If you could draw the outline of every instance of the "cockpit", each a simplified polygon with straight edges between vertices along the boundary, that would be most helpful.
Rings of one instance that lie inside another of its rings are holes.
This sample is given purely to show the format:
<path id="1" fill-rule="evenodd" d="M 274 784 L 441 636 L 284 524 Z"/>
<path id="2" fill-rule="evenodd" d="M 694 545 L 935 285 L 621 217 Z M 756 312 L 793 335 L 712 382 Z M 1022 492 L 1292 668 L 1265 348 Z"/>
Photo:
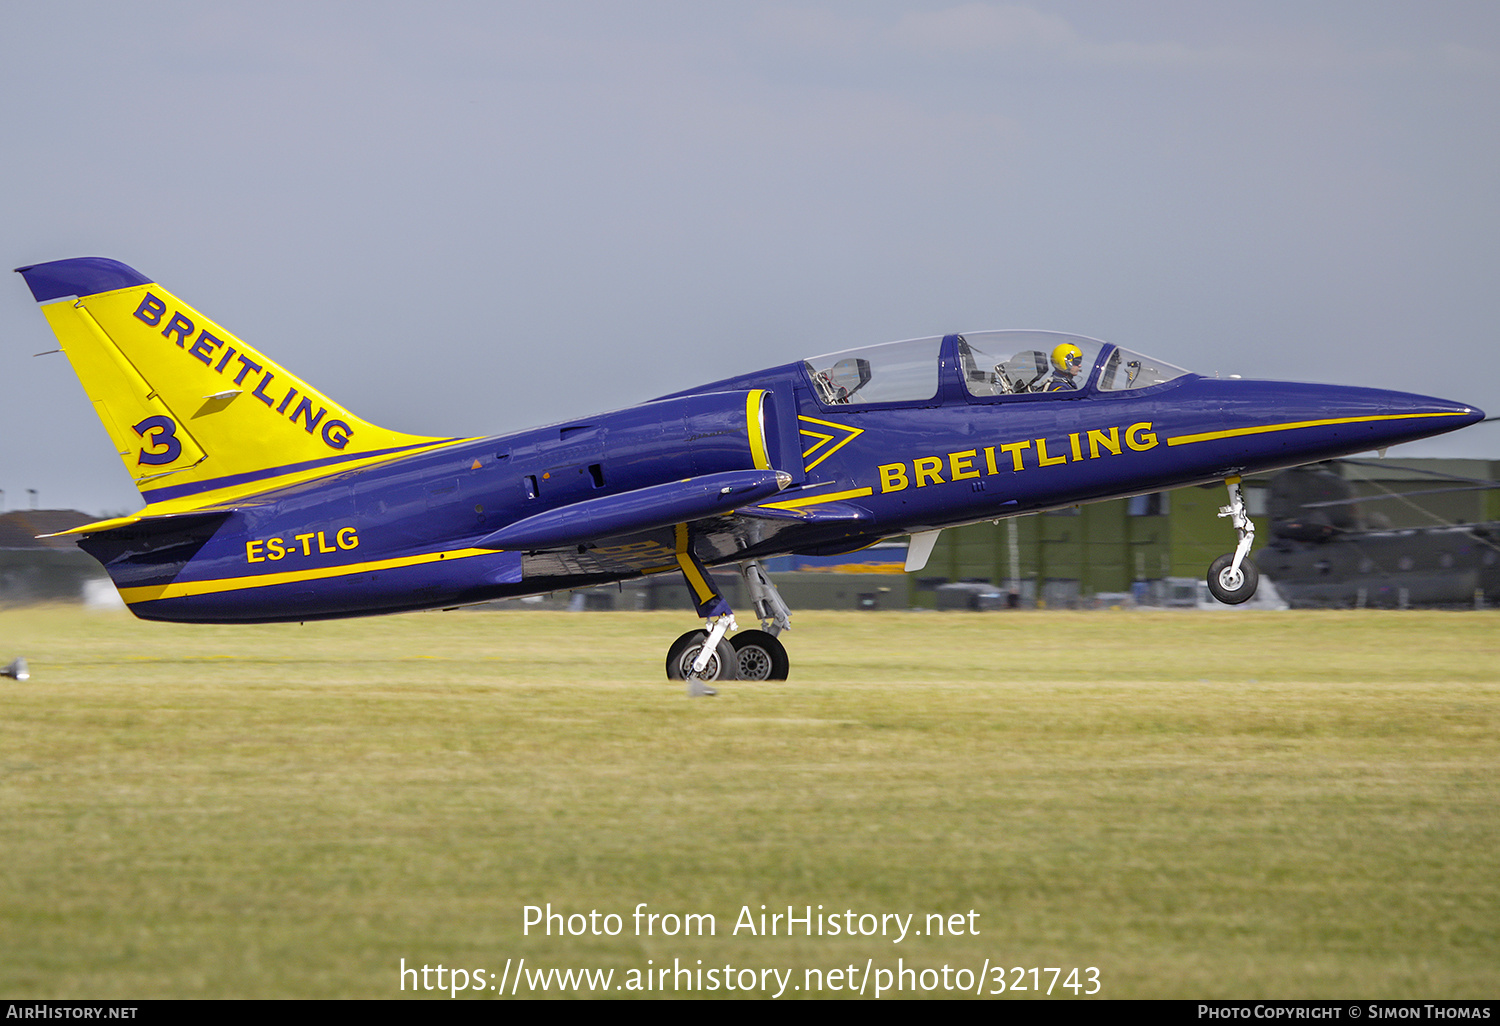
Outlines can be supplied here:
<path id="1" fill-rule="evenodd" d="M 1081 336 L 1041 331 L 993 331 L 957 335 L 957 371 L 969 396 L 983 398 L 1038 394 L 1065 395 L 1091 389 L 1106 393 L 1143 389 L 1186 375 L 1189 371 L 1136 352 Z M 845 351 L 805 361 L 804 365 L 821 401 L 827 405 L 867 405 L 934 400 L 938 397 L 944 371 L 943 335 Z"/>

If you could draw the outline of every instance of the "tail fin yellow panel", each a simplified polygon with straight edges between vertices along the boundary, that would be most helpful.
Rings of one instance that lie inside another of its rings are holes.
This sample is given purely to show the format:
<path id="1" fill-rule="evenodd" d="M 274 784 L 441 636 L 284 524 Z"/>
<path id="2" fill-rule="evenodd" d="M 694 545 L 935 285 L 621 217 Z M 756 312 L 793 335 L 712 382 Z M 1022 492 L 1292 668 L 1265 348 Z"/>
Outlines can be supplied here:
<path id="1" fill-rule="evenodd" d="M 153 479 L 193 468 L 203 461 L 206 455 L 189 430 L 176 421 L 171 410 L 81 304 L 61 302 L 42 308 L 117 451 L 140 488 Z"/>
<path id="2" fill-rule="evenodd" d="M 124 265 L 95 257 L 21 268 L 111 438 L 144 498 L 153 503 L 192 496 L 195 502 L 218 501 L 363 462 L 454 441 L 389 431 L 363 420 L 160 286 Z"/>

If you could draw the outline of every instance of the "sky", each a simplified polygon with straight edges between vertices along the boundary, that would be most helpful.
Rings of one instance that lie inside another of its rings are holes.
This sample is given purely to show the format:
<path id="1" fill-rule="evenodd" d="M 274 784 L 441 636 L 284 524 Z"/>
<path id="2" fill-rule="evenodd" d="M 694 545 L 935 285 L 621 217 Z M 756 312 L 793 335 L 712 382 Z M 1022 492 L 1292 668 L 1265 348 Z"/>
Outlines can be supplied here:
<path id="1" fill-rule="evenodd" d="M 1460 400 L 1500 415 L 1500 5 L 1487 0 L 888 2 L 589 2 L 256 3 L 0 2 L 0 245 L 7 268 L 75 256 L 109 256 L 134 267 L 366 419 L 396 430 L 447 437 L 495 434 L 626 406 L 722 377 L 859 345 L 960 331 L 1033 327 L 1100 337 L 1202 373 L 1385 387 Z M 0 292 L 0 508 L 76 508 L 96 514 L 132 512 L 142 503 L 63 356 L 56 343 L 18 274 Z M 1392 455 L 1500 458 L 1500 422 L 1391 450 Z"/>

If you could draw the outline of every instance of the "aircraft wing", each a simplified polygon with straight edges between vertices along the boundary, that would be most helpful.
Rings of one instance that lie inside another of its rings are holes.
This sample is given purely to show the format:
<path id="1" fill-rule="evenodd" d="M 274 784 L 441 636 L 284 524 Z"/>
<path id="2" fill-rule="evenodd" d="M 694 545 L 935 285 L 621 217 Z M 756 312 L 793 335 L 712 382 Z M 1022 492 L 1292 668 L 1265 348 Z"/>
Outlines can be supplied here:
<path id="1" fill-rule="evenodd" d="M 691 551 L 708 566 L 789 551 L 844 551 L 869 544 L 877 538 L 869 533 L 874 514 L 859 505 L 829 495 L 812 502 L 805 498 L 757 503 L 738 507 L 716 514 L 611 533 L 607 531 L 586 537 L 581 534 L 543 546 L 523 548 L 523 577 L 530 579 L 552 577 L 574 579 L 596 577 L 605 580 L 679 570 L 679 555 Z"/>

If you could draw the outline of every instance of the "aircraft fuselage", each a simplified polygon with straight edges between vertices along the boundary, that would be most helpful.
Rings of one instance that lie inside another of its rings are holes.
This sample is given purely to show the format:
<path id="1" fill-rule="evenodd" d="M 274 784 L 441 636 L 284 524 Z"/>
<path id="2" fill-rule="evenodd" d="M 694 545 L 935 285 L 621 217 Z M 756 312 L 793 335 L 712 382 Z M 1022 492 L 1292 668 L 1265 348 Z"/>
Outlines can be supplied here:
<path id="1" fill-rule="evenodd" d="M 1472 423 L 1484 415 L 1462 404 L 1393 391 L 1183 375 L 1142 389 L 975 396 L 961 382 L 954 335 L 942 340 L 938 394 L 931 399 L 854 405 L 823 402 L 801 362 L 727 380 L 628 409 L 512 434 L 462 442 L 262 493 L 245 509 L 185 516 L 176 536 L 120 529 L 81 543 L 107 565 L 136 614 L 152 619 L 203 622 L 302 620 L 449 606 L 554 591 L 676 570 L 677 518 L 692 519 L 697 555 L 709 566 L 778 554 L 845 552 L 887 537 L 1257 473 L 1379 448 Z M 632 513 L 621 498 L 648 488 L 666 489 L 707 475 L 749 475 L 770 469 L 791 475 L 788 486 L 715 511 L 688 504 L 699 515 Z M 546 544 L 497 545 L 494 538 L 520 522 L 534 522 Z M 626 528 L 596 537 L 595 520 L 610 517 Z M 572 523 L 577 544 L 556 544 Z"/>

